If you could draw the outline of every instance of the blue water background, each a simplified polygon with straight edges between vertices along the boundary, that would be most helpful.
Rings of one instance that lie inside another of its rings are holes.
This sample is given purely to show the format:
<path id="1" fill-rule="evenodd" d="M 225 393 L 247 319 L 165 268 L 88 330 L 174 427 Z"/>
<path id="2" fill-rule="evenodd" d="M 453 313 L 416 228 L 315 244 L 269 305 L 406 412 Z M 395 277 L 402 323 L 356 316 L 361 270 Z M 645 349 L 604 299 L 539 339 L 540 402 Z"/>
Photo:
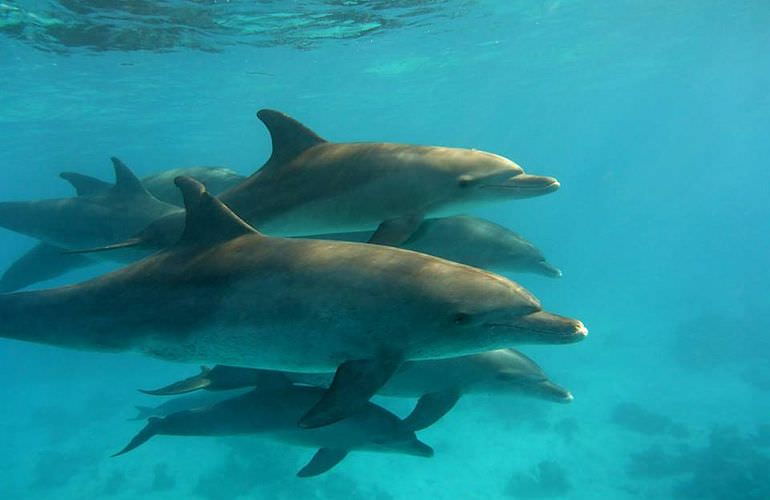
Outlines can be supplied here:
<path id="1" fill-rule="evenodd" d="M 570 498 L 768 498 L 770 363 L 768 276 L 770 128 L 770 3 L 763 1 L 602 1 L 481 2 L 460 10 L 454 18 L 356 40 L 327 41 L 310 50 L 232 46 L 221 52 L 44 52 L 7 37 L 0 40 L 0 200 L 17 200 L 69 196 L 72 189 L 56 175 L 70 169 L 110 179 L 109 155 L 119 156 L 140 175 L 178 166 L 222 164 L 248 175 L 270 156 L 269 137 L 254 113 L 265 106 L 289 113 L 331 141 L 375 140 L 478 148 L 509 156 L 530 172 L 558 177 L 563 187 L 553 195 L 488 207 L 475 213 L 510 227 L 538 245 L 565 276 L 558 281 L 531 275 L 510 275 L 538 296 L 546 309 L 583 320 L 592 333 L 580 345 L 521 347 L 577 399 L 569 406 L 488 396 L 465 397 L 450 415 L 420 436 L 437 450 L 434 459 L 355 453 L 326 477 L 303 481 L 292 477 L 312 451 L 256 441 L 159 437 L 121 459 L 109 459 L 138 429 L 131 406 L 153 401 L 134 391 L 191 374 L 196 368 L 127 355 L 82 353 L 10 341 L 0 341 L 0 497 L 5 498 L 476 498 L 555 497 Z M 4 230 L 0 234 L 0 263 L 10 264 L 34 242 Z M 99 265 L 46 284 L 70 283 L 110 268 Z M 383 399 L 384 404 L 404 414 L 409 401 Z"/>

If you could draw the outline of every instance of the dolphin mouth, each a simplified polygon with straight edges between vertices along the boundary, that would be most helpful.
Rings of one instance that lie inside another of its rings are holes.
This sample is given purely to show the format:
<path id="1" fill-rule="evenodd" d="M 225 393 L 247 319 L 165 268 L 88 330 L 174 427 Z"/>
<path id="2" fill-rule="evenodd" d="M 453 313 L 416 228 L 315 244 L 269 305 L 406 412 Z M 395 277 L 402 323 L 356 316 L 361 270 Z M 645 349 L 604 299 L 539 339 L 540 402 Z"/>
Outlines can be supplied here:
<path id="1" fill-rule="evenodd" d="M 516 331 L 521 333 L 520 337 L 528 340 L 528 343 L 553 344 L 567 344 L 579 342 L 585 339 L 588 334 L 588 330 L 582 322 L 542 311 L 513 319 L 509 322 L 497 321 L 484 323 L 484 327 L 491 329 L 503 329 L 516 335 Z"/>
<path id="2" fill-rule="evenodd" d="M 497 190 L 508 195 L 512 195 L 518 198 L 524 198 L 538 196 L 554 192 L 560 188 L 560 184 L 558 180 L 552 177 L 532 175 L 530 174 L 519 174 L 508 179 L 502 183 L 498 184 L 483 184 L 479 188 Z"/>
<path id="3" fill-rule="evenodd" d="M 552 265 L 546 261 L 540 261 L 538 264 L 540 269 L 544 275 L 550 277 L 555 278 L 559 278 L 563 276 L 562 271 L 558 268 Z"/>

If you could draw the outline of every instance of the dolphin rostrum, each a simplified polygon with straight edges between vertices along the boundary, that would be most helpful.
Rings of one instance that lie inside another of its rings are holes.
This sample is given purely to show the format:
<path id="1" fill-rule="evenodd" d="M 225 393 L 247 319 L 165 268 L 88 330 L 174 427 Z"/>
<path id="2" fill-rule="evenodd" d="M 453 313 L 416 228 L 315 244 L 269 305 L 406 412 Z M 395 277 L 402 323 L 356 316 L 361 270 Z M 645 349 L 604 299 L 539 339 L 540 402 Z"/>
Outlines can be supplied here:
<path id="1" fill-rule="evenodd" d="M 373 243 L 399 245 L 408 239 L 417 229 L 425 216 L 453 215 L 471 208 L 491 203 L 543 195 L 558 190 L 559 184 L 555 178 L 525 174 L 520 166 L 502 156 L 471 149 L 384 143 L 340 143 L 328 142 L 297 121 L 278 111 L 263 109 L 256 114 L 267 127 L 272 139 L 272 154 L 263 167 L 239 184 L 221 194 L 218 198 L 248 222 L 267 234 L 289 236 L 370 230 L 376 230 L 369 240 Z M 89 249 L 84 251 L 110 250 L 134 245 L 154 249 L 167 247 L 177 240 L 184 227 L 184 213 L 180 211 L 162 218 L 122 244 Z"/>
<path id="2" fill-rule="evenodd" d="M 418 397 L 419 401 L 415 410 L 407 419 L 413 429 L 420 430 L 433 424 L 450 410 L 463 394 L 475 393 L 498 394 L 508 394 L 563 403 L 570 403 L 574 398 L 569 391 L 551 381 L 542 369 L 531 359 L 515 349 L 501 349 L 492 351 L 452 358 L 404 362 L 389 381 L 378 391 L 378 395 L 400 397 Z M 152 395 L 171 395 L 184 394 L 203 389 L 207 391 L 226 392 L 241 388 L 270 386 L 281 380 L 294 383 L 327 387 L 332 379 L 333 373 L 319 374 L 292 372 L 283 372 L 218 365 L 211 368 L 202 367 L 199 374 L 179 381 L 159 389 L 140 391 Z M 163 406 L 178 400 L 183 405 L 185 401 L 175 398 L 155 409 L 145 408 L 145 415 L 165 415 L 168 410 Z"/>
<path id="3" fill-rule="evenodd" d="M 0 336 L 82 350 L 138 352 L 166 360 L 223 364 L 288 371 L 337 372 L 325 396 L 302 418 L 300 425 L 313 428 L 340 420 L 365 403 L 382 386 L 405 360 L 450 357 L 526 343 L 564 344 L 582 340 L 588 332 L 581 322 L 542 312 L 538 300 L 519 285 L 503 277 L 482 270 L 411 251 L 381 245 L 265 236 L 244 222 L 192 178 L 182 176 L 175 181 L 184 195 L 187 217 L 184 231 L 177 244 L 128 267 L 76 285 L 47 290 L 0 295 Z"/>
<path id="4" fill-rule="evenodd" d="M 151 417 L 148 423 L 129 443 L 125 448 L 113 456 L 121 455 L 134 449 L 156 435 L 201 436 L 259 435 L 281 442 L 319 449 L 310 461 L 296 474 L 300 477 L 317 476 L 333 468 L 351 451 L 360 450 L 406 454 L 423 457 L 432 457 L 433 449 L 419 440 L 409 425 L 390 412 L 372 402 L 366 402 L 346 419 L 323 428 L 303 429 L 296 427 L 296 421 L 308 408 L 316 404 L 324 396 L 324 389 L 287 384 L 285 388 L 251 391 L 243 395 L 234 397 L 207 407 L 173 413 L 163 418 Z"/>

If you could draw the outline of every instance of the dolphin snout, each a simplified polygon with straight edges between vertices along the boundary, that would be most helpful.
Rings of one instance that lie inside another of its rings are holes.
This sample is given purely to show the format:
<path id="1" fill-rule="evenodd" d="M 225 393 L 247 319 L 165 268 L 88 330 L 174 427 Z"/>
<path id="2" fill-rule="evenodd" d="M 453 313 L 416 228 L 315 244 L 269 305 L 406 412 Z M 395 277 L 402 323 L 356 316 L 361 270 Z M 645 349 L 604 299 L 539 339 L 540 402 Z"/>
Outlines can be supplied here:
<path id="1" fill-rule="evenodd" d="M 563 275 L 562 271 L 549 263 L 543 260 L 538 263 L 540 272 L 546 276 L 554 278 L 559 278 Z"/>
<path id="2" fill-rule="evenodd" d="M 557 179 L 552 177 L 527 174 L 523 173 L 512 177 L 503 182 L 483 185 L 482 187 L 488 189 L 495 189 L 517 198 L 525 198 L 543 195 L 559 190 L 560 184 Z"/>
<path id="3" fill-rule="evenodd" d="M 588 330 L 581 321 L 542 311 L 539 311 L 506 321 L 495 321 L 485 324 L 489 327 L 503 329 L 510 332 L 511 340 L 516 343 L 525 344 L 567 344 L 581 341 L 587 336 Z"/>
<path id="4" fill-rule="evenodd" d="M 429 458 L 433 456 L 434 452 L 433 448 L 418 439 L 414 439 L 410 444 L 408 451 L 408 454 L 415 456 L 417 456 Z"/>

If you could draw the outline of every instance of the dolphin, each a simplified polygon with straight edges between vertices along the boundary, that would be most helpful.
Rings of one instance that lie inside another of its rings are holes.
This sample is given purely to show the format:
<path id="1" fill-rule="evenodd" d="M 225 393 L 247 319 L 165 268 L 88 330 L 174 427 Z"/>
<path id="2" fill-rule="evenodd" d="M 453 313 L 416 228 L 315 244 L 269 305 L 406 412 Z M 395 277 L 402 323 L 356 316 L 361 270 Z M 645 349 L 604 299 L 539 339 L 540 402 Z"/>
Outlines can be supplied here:
<path id="1" fill-rule="evenodd" d="M 582 340 L 588 332 L 581 322 L 542 311 L 539 301 L 521 286 L 505 278 L 486 271 L 415 252 L 386 246 L 334 241 L 270 237 L 249 226 L 191 177 L 176 178 L 185 200 L 186 222 L 182 238 L 173 246 L 122 269 L 76 285 L 45 290 L 0 295 L 0 337 L 92 351 L 134 351 L 165 360 L 222 364 L 279 370 L 312 372 L 337 371 L 325 396 L 299 423 L 305 427 L 322 426 L 340 420 L 365 403 L 390 377 L 404 360 L 451 357 L 526 343 L 565 344 Z"/>
<path id="2" fill-rule="evenodd" d="M 272 142 L 272 154 L 264 166 L 238 185 L 222 193 L 218 198 L 246 221 L 264 233 L 276 236 L 298 236 L 314 234 L 375 230 L 368 242 L 396 246 L 407 240 L 419 227 L 424 217 L 452 215 L 487 204 L 548 194 L 559 189 L 559 182 L 553 178 L 526 174 L 520 166 L 505 157 L 472 149 L 385 143 L 337 143 L 327 141 L 294 119 L 278 111 L 263 109 L 256 114 L 269 130 Z M 133 246 L 157 249 L 172 245 L 181 235 L 184 225 L 184 212 L 180 211 L 159 219 L 138 234 L 118 244 L 82 250 L 87 251 L 111 250 Z"/>
<path id="3" fill-rule="evenodd" d="M 296 474 L 300 477 L 312 477 L 326 472 L 337 465 L 351 451 L 363 450 L 367 451 L 397 453 L 423 457 L 432 457 L 433 449 L 418 439 L 413 430 L 396 416 L 378 405 L 368 402 L 346 419 L 323 428 L 303 429 L 297 427 L 296 422 L 303 412 L 323 398 L 324 389 L 287 384 L 287 388 L 258 390 L 220 402 L 208 407 L 177 412 L 162 418 L 151 417 L 147 425 L 120 451 L 112 456 L 119 456 L 134 449 L 156 435 L 201 436 L 259 435 L 281 442 L 306 447 L 319 448 L 312 459 Z"/>
<path id="4" fill-rule="evenodd" d="M 408 361 L 402 364 L 389 381 L 378 391 L 377 395 L 399 397 L 418 397 L 419 401 L 415 410 L 407 419 L 413 429 L 420 430 L 433 424 L 450 410 L 463 394 L 481 393 L 490 394 L 508 394 L 568 404 L 574 398 L 569 391 L 551 381 L 542 369 L 531 359 L 515 349 L 501 349 L 493 351 L 458 357 L 420 361 Z M 289 372 L 282 372 L 218 365 L 212 368 L 202 367 L 200 373 L 159 389 L 139 391 L 153 395 L 169 395 L 184 394 L 203 389 L 214 393 L 249 387 L 260 387 L 272 385 L 278 380 L 327 388 L 334 374 Z"/>
<path id="5" fill-rule="evenodd" d="M 179 397 L 168 399 L 158 405 L 154 406 L 136 405 L 137 414 L 134 418 L 128 419 L 133 421 L 140 420 L 146 420 L 150 417 L 163 417 L 179 411 L 207 407 L 233 397 L 237 395 L 241 395 L 254 389 L 254 387 L 245 387 L 240 389 L 215 391 L 205 391 L 187 394 Z M 260 386 L 260 389 L 264 386 L 263 382 Z M 285 379 L 281 382 L 285 383 Z"/>
<path id="6" fill-rule="evenodd" d="M 198 166 L 194 167 L 184 167 L 164 170 L 140 179 L 142 184 L 153 196 L 162 201 L 180 207 L 184 206 L 180 193 L 172 181 L 179 176 L 190 176 L 202 183 L 211 194 L 216 195 L 242 182 L 246 177 L 241 175 L 230 169 L 224 167 L 208 166 Z M 59 175 L 72 184 L 78 196 L 89 195 L 107 191 L 112 188 L 112 184 L 87 175 L 75 172 L 63 172 Z"/>
<path id="7" fill-rule="evenodd" d="M 439 218 L 425 219 L 409 239 L 403 242 L 399 247 L 484 269 L 500 272 L 529 272 L 555 278 L 561 277 L 563 272 L 549 263 L 538 248 L 518 234 L 502 226 L 480 218 L 466 215 Z M 308 236 L 308 238 L 366 242 L 371 238 L 372 232 L 363 232 L 342 233 Z"/>
<path id="8" fill-rule="evenodd" d="M 83 179 L 70 177 L 68 173 L 62 173 L 63 177 L 73 183 L 81 194 L 74 198 L 50 199 L 27 202 L 0 202 L 0 226 L 41 241 L 14 263 L 0 279 L 0 291 L 9 292 L 90 264 L 95 260 L 113 257 L 123 259 L 137 259 L 141 254 L 128 249 L 111 256 L 95 254 L 82 255 L 67 253 L 67 249 L 108 244 L 125 239 L 158 218 L 178 210 L 175 206 L 158 200 L 149 193 L 130 169 L 117 158 L 112 158 L 116 181 L 114 185 L 91 178 L 91 182 Z"/>

